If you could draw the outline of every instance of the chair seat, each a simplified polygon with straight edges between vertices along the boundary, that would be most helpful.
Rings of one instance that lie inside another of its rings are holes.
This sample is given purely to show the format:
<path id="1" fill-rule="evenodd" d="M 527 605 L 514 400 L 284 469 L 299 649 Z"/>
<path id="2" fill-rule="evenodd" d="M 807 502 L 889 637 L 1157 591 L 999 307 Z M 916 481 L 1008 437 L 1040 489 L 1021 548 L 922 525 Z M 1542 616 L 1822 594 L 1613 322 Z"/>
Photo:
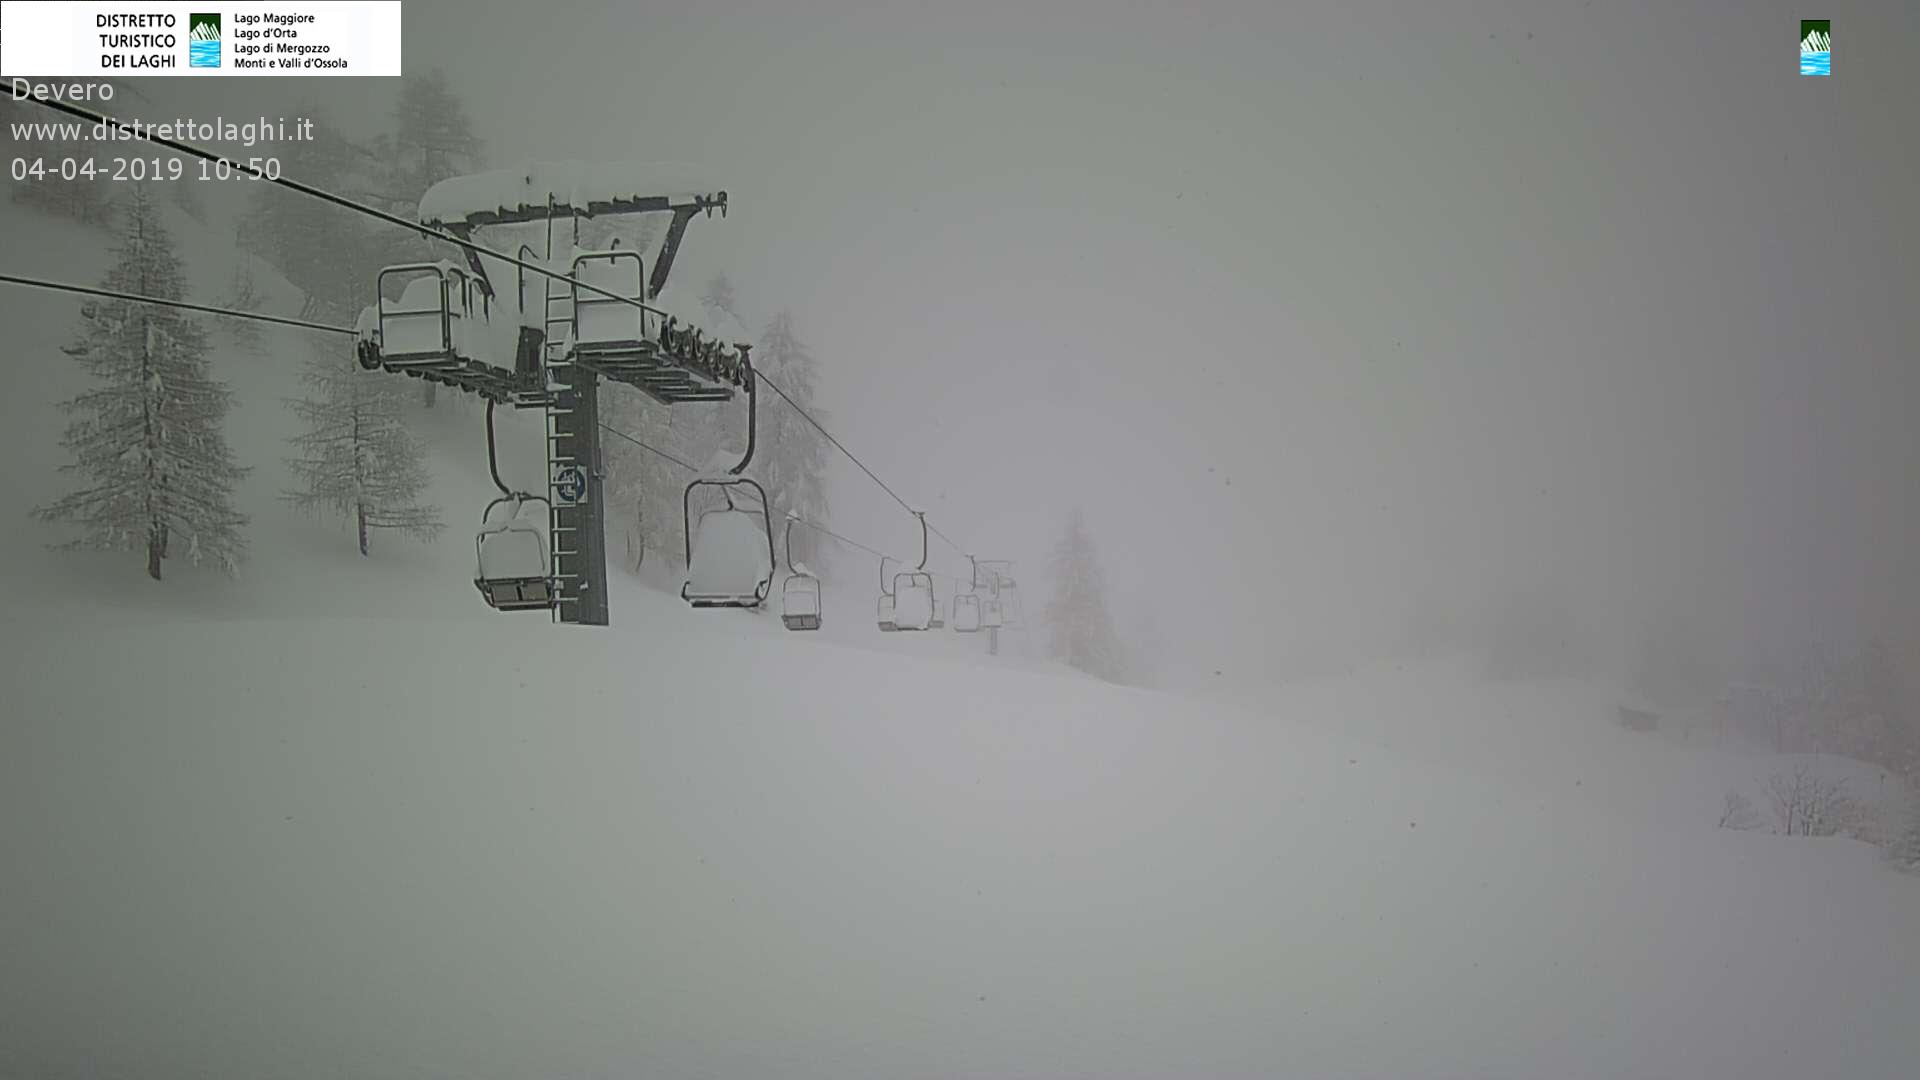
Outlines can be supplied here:
<path id="1" fill-rule="evenodd" d="M 550 608 L 555 604 L 552 580 L 542 577 L 524 578 L 477 578 L 474 583 L 489 605 L 499 610 L 529 610 Z"/>

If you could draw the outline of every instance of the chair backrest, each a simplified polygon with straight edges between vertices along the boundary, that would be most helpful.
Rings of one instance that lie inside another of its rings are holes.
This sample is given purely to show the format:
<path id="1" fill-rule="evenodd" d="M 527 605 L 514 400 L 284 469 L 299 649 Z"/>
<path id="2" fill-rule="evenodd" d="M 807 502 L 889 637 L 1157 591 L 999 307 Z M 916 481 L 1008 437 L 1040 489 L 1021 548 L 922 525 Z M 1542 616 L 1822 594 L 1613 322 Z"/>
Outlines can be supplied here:
<path id="1" fill-rule="evenodd" d="M 544 578 L 548 576 L 548 563 L 545 530 L 545 524 L 516 517 L 500 523 L 483 527 L 477 538 L 477 578 L 485 580 L 503 580 Z"/>
<path id="2" fill-rule="evenodd" d="M 976 595 L 961 594 L 954 597 L 952 612 L 952 624 L 955 630 L 961 632 L 975 632 L 981 628 L 981 609 L 980 598 Z"/>
<path id="3" fill-rule="evenodd" d="M 690 596 L 719 597 L 741 597 L 764 596 L 764 590 L 771 582 L 773 567 L 763 520 L 758 514 L 738 509 L 717 509 L 704 512 L 699 519 L 692 554 L 687 591 Z"/>
<path id="4" fill-rule="evenodd" d="M 1004 625 L 1004 611 L 1000 600 L 993 597 L 987 597 L 982 600 L 981 622 L 984 627 L 991 629 L 995 629 Z"/>
<path id="5" fill-rule="evenodd" d="M 934 600 L 932 578 L 924 573 L 902 573 L 896 575 L 894 581 L 894 623 L 901 628 L 927 629 L 934 619 Z"/>
<path id="6" fill-rule="evenodd" d="M 782 586 L 783 614 L 791 616 L 818 615 L 821 611 L 820 589 L 818 580 L 809 575 L 799 574 L 790 574 Z"/>
<path id="7" fill-rule="evenodd" d="M 456 352 L 465 332 L 462 325 L 467 300 L 464 275 L 429 272 L 430 268 L 424 268 L 420 274 L 407 280 L 398 301 L 380 304 L 379 325 L 383 354 L 394 356 Z"/>
<path id="8" fill-rule="evenodd" d="M 574 339 L 576 343 L 590 345 L 597 342 L 638 341 L 646 339 L 644 310 L 591 291 L 576 288 L 574 300 Z M 574 259 L 574 275 L 577 280 L 634 301 L 644 300 L 644 266 L 637 251 L 611 251 L 581 254 Z"/>
<path id="9" fill-rule="evenodd" d="M 877 618 L 879 623 L 886 626 L 894 626 L 895 612 L 895 597 L 890 594 L 882 594 L 879 598 L 877 605 Z"/>

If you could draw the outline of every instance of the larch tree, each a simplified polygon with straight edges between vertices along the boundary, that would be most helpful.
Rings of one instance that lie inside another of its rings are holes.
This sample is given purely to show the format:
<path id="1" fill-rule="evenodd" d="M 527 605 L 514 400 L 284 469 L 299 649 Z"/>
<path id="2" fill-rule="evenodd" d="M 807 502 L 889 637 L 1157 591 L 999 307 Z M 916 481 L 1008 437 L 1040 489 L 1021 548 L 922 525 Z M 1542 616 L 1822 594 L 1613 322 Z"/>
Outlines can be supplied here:
<path id="1" fill-rule="evenodd" d="M 1048 559 L 1054 590 L 1042 616 L 1049 632 L 1049 656 L 1079 670 L 1111 682 L 1121 682 L 1126 674 L 1125 656 L 1108 608 L 1106 580 L 1082 511 L 1077 508 L 1070 514 L 1063 532 Z"/>
<path id="2" fill-rule="evenodd" d="M 812 523 L 827 526 L 830 508 L 826 487 L 826 471 L 829 447 L 819 430 L 764 386 L 759 390 L 759 443 L 754 470 L 774 502 L 774 524 L 777 531 L 789 511 Z M 797 406 L 824 423 L 825 419 L 815 402 L 818 379 L 818 363 L 796 332 L 791 312 L 783 310 L 770 319 L 753 354 L 754 369 L 778 384 Z M 793 557 L 820 571 L 822 537 L 812 529 L 795 529 L 793 536 Z"/>
<path id="3" fill-rule="evenodd" d="M 405 537 L 427 543 L 443 530 L 438 508 L 421 501 L 429 479 L 421 446 L 404 425 L 399 388 L 390 380 L 364 373 L 349 352 L 316 348 L 302 376 L 310 394 L 287 402 L 306 429 L 291 440 L 299 455 L 287 462 L 300 487 L 283 495 L 295 508 L 312 515 L 341 514 L 354 523 L 360 554 L 370 555 L 370 532 L 390 529 Z"/>
<path id="4" fill-rule="evenodd" d="M 76 417 L 61 441 L 76 459 L 62 470 L 84 477 L 88 486 L 34 512 L 42 520 L 79 525 L 82 534 L 59 547 L 70 549 L 145 550 L 149 576 L 160 581 L 164 559 L 181 552 L 193 563 L 211 562 L 235 574 L 244 552 L 245 517 L 233 508 L 233 488 L 248 471 L 236 464 L 221 429 L 232 402 L 230 392 L 208 374 L 206 333 L 183 310 L 105 299 L 92 306 L 80 339 L 64 349 L 100 383 L 60 406 Z M 124 195 L 124 233 L 115 248 L 116 263 L 101 283 L 103 288 L 169 299 L 185 299 L 181 267 L 151 191 L 140 183 Z"/>

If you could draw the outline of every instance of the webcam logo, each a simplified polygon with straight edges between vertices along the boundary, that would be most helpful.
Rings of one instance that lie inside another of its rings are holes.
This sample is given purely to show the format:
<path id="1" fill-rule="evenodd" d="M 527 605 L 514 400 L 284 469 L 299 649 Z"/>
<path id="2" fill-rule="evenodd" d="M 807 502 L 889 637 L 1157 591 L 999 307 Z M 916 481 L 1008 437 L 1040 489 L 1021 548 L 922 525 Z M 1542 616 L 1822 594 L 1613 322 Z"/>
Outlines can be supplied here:
<path id="1" fill-rule="evenodd" d="M 217 68 L 221 67 L 222 16 L 218 13 L 191 13 L 189 21 L 189 67 L 194 68 Z"/>
<path id="2" fill-rule="evenodd" d="M 1800 20 L 1800 74 L 1804 76 L 1829 76 L 1831 72 L 1831 20 Z"/>

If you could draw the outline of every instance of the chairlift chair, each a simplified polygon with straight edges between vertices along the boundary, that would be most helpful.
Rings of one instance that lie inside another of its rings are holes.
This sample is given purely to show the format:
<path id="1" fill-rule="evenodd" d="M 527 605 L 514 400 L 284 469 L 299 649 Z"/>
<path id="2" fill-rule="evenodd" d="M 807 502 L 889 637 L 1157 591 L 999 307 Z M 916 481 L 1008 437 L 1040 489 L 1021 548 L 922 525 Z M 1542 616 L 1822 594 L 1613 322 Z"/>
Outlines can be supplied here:
<path id="1" fill-rule="evenodd" d="M 916 570 L 895 574 L 892 593 L 893 621 L 896 629 L 904 631 L 923 631 L 933 628 L 936 606 L 931 575 L 923 571 Z"/>
<path id="2" fill-rule="evenodd" d="M 893 632 L 899 629 L 895 619 L 895 597 L 890 588 L 890 580 L 886 574 L 885 565 L 890 557 L 882 555 L 881 560 L 881 580 L 882 590 L 876 606 L 878 628 L 884 632 Z"/>
<path id="3" fill-rule="evenodd" d="M 573 258 L 572 277 L 573 345 L 582 356 L 652 353 L 654 346 L 644 320 L 649 312 L 638 304 L 646 299 L 643 261 L 637 250 L 614 250 L 602 252 L 584 252 Z M 579 288 L 582 282 L 622 297 L 618 299 Z"/>
<path id="4" fill-rule="evenodd" d="M 688 485 L 683 495 L 685 551 L 690 574 L 680 593 L 695 608 L 759 608 L 767 599 L 775 571 L 774 550 L 765 508 L 767 504 L 765 490 L 751 478 L 737 477 L 727 480 L 697 479 Z M 711 508 L 694 517 L 691 502 L 695 489 L 720 488 L 728 499 L 725 508 Z M 741 508 L 733 499 L 733 488 L 751 487 L 759 501 L 759 510 Z"/>
<path id="5" fill-rule="evenodd" d="M 483 513 L 483 525 L 476 538 L 476 587 L 490 606 L 501 611 L 546 610 L 555 606 L 557 594 L 547 543 L 549 502 L 544 498 L 515 492 L 492 500 Z M 529 517 L 525 512 L 529 505 L 539 503 L 543 510 Z M 509 511 L 495 522 L 494 510 L 504 505 Z"/>
<path id="6" fill-rule="evenodd" d="M 727 479 L 696 478 L 683 492 L 683 531 L 689 575 L 680 595 L 696 608 L 758 608 L 765 602 L 777 570 L 769 514 L 770 501 L 762 485 L 743 475 L 756 450 L 757 406 L 750 366 L 743 381 L 747 392 L 747 447 L 741 460 L 729 470 Z M 726 496 L 726 507 L 703 511 L 695 522 L 691 502 L 695 489 L 718 488 Z M 734 500 L 735 489 L 750 488 L 758 502 L 751 508 L 742 508 Z"/>
<path id="7" fill-rule="evenodd" d="M 476 587 L 491 608 L 504 611 L 547 610 L 557 605 L 559 592 L 548 545 L 551 505 L 547 499 L 509 489 L 499 475 L 494 420 L 495 404 L 489 401 L 485 414 L 489 473 L 500 493 L 483 511 L 482 526 L 476 536 Z M 529 515 L 528 505 L 538 503 L 542 509 Z M 495 510 L 504 506 L 508 510 L 496 519 Z"/>
<path id="8" fill-rule="evenodd" d="M 1001 628 L 1005 623 L 1003 606 L 1000 598 L 990 593 L 981 598 L 981 626 L 989 630 Z"/>
<path id="9" fill-rule="evenodd" d="M 786 629 L 796 631 L 813 631 L 821 628 L 821 595 L 819 578 L 806 571 L 804 565 L 794 563 L 791 552 L 791 534 L 796 518 L 790 515 L 786 521 L 785 550 L 788 573 L 782 587 L 782 621 Z"/>
<path id="10" fill-rule="evenodd" d="M 964 633 L 977 633 L 981 628 L 981 599 L 977 592 L 977 586 L 972 580 L 965 584 L 965 592 L 961 591 L 957 584 L 951 607 L 951 620 L 954 631 Z"/>
<path id="11" fill-rule="evenodd" d="M 378 336 L 381 360 L 389 370 L 414 372 L 461 367 L 474 290 L 470 276 L 460 268 L 441 263 L 410 263 L 385 268 L 378 274 L 376 291 Z M 388 279 L 405 280 L 398 299 L 390 302 L 385 298 Z"/>
<path id="12" fill-rule="evenodd" d="M 895 573 L 889 593 L 893 628 L 899 630 L 923 631 L 945 625 L 939 618 L 938 603 L 934 596 L 932 576 L 924 570 L 928 555 L 928 530 L 924 511 L 912 511 L 922 528 L 922 550 L 919 562 L 913 570 Z"/>

